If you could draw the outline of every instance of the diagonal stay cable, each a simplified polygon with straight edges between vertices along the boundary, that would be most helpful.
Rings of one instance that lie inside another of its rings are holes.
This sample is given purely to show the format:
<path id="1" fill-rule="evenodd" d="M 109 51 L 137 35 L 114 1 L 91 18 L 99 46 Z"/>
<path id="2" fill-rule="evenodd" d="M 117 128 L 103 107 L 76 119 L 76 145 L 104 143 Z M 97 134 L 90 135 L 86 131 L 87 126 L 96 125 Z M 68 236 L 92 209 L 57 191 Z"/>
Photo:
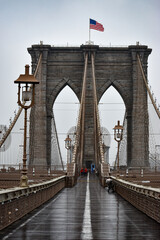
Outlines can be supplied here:
<path id="1" fill-rule="evenodd" d="M 16 123 L 19 117 L 20 116 L 23 109 L 24 108 L 20 107 L 16 115 L 15 116 L 13 121 L 6 132 L 3 136 L 0 142 L 0 149 L 8 137 Z M 42 54 L 40 54 L 38 62 L 34 75 L 35 78 L 36 76 L 41 62 L 42 56 Z"/>
<path id="2" fill-rule="evenodd" d="M 93 86 L 94 102 L 95 114 L 95 118 L 94 120 L 96 124 L 95 127 L 95 129 L 97 133 L 98 137 L 98 141 L 100 153 L 100 162 L 103 163 L 104 163 L 104 159 L 103 148 L 102 139 L 101 132 L 100 121 L 98 108 L 97 99 L 97 92 L 96 88 L 95 71 L 94 59 L 94 55 L 93 52 L 91 56 L 92 66 L 92 72 Z M 94 143 L 97 144 L 97 143 L 98 142 Z"/>
<path id="3" fill-rule="evenodd" d="M 80 106 L 79 112 L 77 125 L 76 136 L 74 148 L 73 152 L 72 163 L 75 163 L 76 161 L 77 151 L 79 144 L 79 140 L 81 140 L 81 147 L 80 160 L 81 165 L 82 163 L 83 152 L 84 138 L 84 123 L 85 107 L 85 103 L 86 85 L 86 77 L 87 71 L 88 57 L 88 53 L 86 53 L 85 56 L 85 62 L 84 69 L 82 90 Z M 80 138 L 81 136 L 81 139 Z"/>
<path id="4" fill-rule="evenodd" d="M 140 58 L 139 54 L 137 54 L 137 57 L 138 61 L 141 71 L 145 85 L 150 98 L 156 112 L 159 118 L 160 118 L 160 112 L 157 107 L 152 95 L 147 82 L 148 82 L 146 77 L 144 73 L 144 72 Z"/>

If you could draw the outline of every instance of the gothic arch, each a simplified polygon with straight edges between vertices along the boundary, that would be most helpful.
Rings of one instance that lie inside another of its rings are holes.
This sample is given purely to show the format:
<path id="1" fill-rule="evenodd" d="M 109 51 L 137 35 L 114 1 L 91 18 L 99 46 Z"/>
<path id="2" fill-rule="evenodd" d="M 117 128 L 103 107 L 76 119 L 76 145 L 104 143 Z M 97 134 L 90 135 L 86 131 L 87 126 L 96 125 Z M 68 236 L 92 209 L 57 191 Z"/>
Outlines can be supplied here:
<path id="1" fill-rule="evenodd" d="M 131 112 L 132 110 L 132 96 L 128 94 L 128 93 L 125 89 L 124 83 L 123 85 L 120 81 L 116 80 L 117 81 L 106 81 L 105 85 L 103 87 L 103 91 L 101 90 L 99 94 L 99 102 L 105 92 L 112 86 L 114 88 L 115 88 L 118 93 L 119 93 L 123 100 L 126 108 L 126 111 Z M 133 89 L 130 89 L 130 93 L 132 90 Z"/>
<path id="2" fill-rule="evenodd" d="M 112 85 L 110 85 L 103 94 L 99 102 L 99 109 L 101 121 L 102 126 L 108 129 L 111 135 L 112 135 L 111 139 L 110 152 L 110 164 L 115 164 L 112 162 L 114 162 L 116 158 L 117 149 L 117 144 L 115 140 L 113 135 L 114 133 L 113 128 L 117 123 L 118 119 L 119 120 L 121 125 L 123 125 L 124 117 L 125 117 L 126 107 L 124 101 L 122 97 L 115 87 Z"/>
<path id="3" fill-rule="evenodd" d="M 140 166 L 148 166 L 148 144 L 146 141 L 148 134 L 148 129 L 146 126 L 146 121 L 148 125 L 147 115 L 142 114 L 140 107 L 141 102 L 143 102 L 143 111 L 147 113 L 147 96 L 146 89 L 137 60 L 137 54 L 143 55 L 143 59 L 142 59 L 145 72 L 147 73 L 147 65 L 148 57 L 151 51 L 147 46 L 139 45 L 133 45 L 126 47 L 108 47 L 100 47 L 97 45 L 83 45 L 79 47 L 52 47 L 49 45 L 34 45 L 28 50 L 32 58 L 32 68 L 36 66 L 37 62 L 35 57 L 42 53 L 42 67 L 39 79 L 41 84 L 38 88 L 38 92 L 36 92 L 35 103 L 31 120 L 31 129 L 33 133 L 31 139 L 31 146 L 32 160 L 35 164 L 38 163 L 45 164 L 50 162 L 49 150 L 50 136 L 50 119 L 52 116 L 52 106 L 57 96 L 63 88 L 67 85 L 74 91 L 79 100 L 81 96 L 84 67 L 84 57 L 85 53 L 89 53 L 87 78 L 91 80 L 91 65 L 90 56 L 93 52 L 95 56 L 95 72 L 98 102 L 99 102 L 104 92 L 111 86 L 115 88 L 121 96 L 126 106 L 128 127 L 127 128 L 129 138 L 128 154 L 129 166 L 139 167 Z M 88 85 L 88 89 L 90 92 L 92 87 Z M 36 113 L 38 112 L 40 117 L 38 119 Z"/>

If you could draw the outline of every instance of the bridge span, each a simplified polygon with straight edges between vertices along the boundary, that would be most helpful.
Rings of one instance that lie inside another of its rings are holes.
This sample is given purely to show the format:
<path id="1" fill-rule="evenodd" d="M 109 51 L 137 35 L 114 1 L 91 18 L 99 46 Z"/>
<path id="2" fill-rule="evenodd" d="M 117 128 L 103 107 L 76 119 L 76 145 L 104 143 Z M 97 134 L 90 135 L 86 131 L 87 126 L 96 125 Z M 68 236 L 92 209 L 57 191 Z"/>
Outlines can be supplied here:
<path id="1" fill-rule="evenodd" d="M 0 238 L 4 240 L 7 239 L 26 240 L 35 239 L 45 239 L 77 240 L 81 239 L 114 240 L 134 239 L 138 240 L 159 239 L 160 233 L 160 225 L 156 222 L 138 210 L 114 192 L 109 192 L 108 194 L 107 188 L 102 188 L 96 175 L 90 174 L 91 175 L 79 177 L 77 184 L 72 188 L 65 188 L 48 202 L 27 216 L 15 223 L 5 230 L 1 231 Z"/>
<path id="2" fill-rule="evenodd" d="M 27 109 L 24 115 L 23 168 L 21 162 L 17 165 L 13 165 L 14 156 L 10 156 L 11 165 L 7 167 L 8 160 L 4 155 L 10 143 L 8 138 L 13 131 L 23 109 L 19 110 L 9 128 L 1 127 L 0 146 L 1 153 L 0 158 L 1 162 L 0 175 L 0 235 L 1 239 L 75 239 L 98 239 L 159 239 L 160 233 L 160 185 L 159 172 L 160 162 L 158 149 L 160 148 L 158 127 L 155 132 L 150 130 L 148 111 L 149 105 L 148 96 L 153 106 L 159 124 L 160 112 L 148 86 L 147 71 L 148 57 L 152 50 L 145 46 L 138 45 L 125 48 L 101 48 L 97 46 L 83 45 L 79 48 L 69 49 L 57 48 L 46 45 L 34 45 L 28 50 L 32 58 L 32 71 L 40 83 L 34 92 L 34 86 L 27 87 L 30 82 L 21 82 L 18 78 L 15 82 L 19 84 L 18 89 L 18 104 L 26 109 L 35 104 L 29 114 L 29 121 L 27 121 Z M 123 98 L 126 109 L 123 127 L 119 123 L 114 128 L 114 138 L 118 143 L 118 150 L 113 169 L 105 159 L 106 144 L 103 138 L 98 104 L 103 94 L 110 86 L 114 87 Z M 72 148 L 69 134 L 65 141 L 65 146 L 71 159 L 65 168 L 61 157 L 53 110 L 53 106 L 56 98 L 60 92 L 67 84 L 73 90 L 79 99 L 80 104 L 73 146 Z M 19 100 L 21 87 L 20 83 L 26 84 L 26 101 L 32 102 L 28 105 L 22 105 Z M 99 176 L 100 184 L 96 175 L 78 176 L 82 169 L 94 170 Z M 108 193 L 106 186 L 106 181 L 111 175 L 115 192 Z M 121 158 L 123 162 L 119 160 L 119 150 L 125 154 Z M 25 75 L 28 79 L 29 68 L 27 64 Z M 22 175 L 19 188 L 20 171 Z M 27 97 L 32 92 L 32 98 Z M 53 169 L 60 164 L 60 168 Z M 152 144 L 148 143 L 153 138 Z M 128 201 L 123 200 L 121 196 Z"/>

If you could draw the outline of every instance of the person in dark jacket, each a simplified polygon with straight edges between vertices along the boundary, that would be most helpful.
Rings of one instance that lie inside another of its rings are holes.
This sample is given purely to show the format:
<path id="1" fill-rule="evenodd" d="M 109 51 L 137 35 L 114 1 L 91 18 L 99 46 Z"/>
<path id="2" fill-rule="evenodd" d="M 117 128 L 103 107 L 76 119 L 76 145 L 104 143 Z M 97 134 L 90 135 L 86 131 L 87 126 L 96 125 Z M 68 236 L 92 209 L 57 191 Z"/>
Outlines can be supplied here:
<path id="1" fill-rule="evenodd" d="M 84 175 L 87 175 L 88 171 L 88 169 L 86 167 L 84 170 Z"/>
<path id="2" fill-rule="evenodd" d="M 106 179 L 106 183 L 108 188 L 108 192 L 109 194 L 110 190 L 114 191 L 114 186 L 113 182 L 111 178 L 107 178 L 109 179 Z"/>

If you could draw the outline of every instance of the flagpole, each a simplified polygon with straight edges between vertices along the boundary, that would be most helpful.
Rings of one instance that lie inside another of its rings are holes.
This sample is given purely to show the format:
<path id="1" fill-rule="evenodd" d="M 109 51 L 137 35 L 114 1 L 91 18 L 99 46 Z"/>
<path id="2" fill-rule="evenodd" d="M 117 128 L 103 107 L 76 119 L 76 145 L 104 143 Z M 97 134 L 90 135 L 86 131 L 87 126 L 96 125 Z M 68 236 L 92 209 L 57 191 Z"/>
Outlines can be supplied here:
<path id="1" fill-rule="evenodd" d="M 90 29 L 91 31 L 90 26 L 90 17 L 89 19 L 89 45 L 90 43 L 91 33 Z"/>

